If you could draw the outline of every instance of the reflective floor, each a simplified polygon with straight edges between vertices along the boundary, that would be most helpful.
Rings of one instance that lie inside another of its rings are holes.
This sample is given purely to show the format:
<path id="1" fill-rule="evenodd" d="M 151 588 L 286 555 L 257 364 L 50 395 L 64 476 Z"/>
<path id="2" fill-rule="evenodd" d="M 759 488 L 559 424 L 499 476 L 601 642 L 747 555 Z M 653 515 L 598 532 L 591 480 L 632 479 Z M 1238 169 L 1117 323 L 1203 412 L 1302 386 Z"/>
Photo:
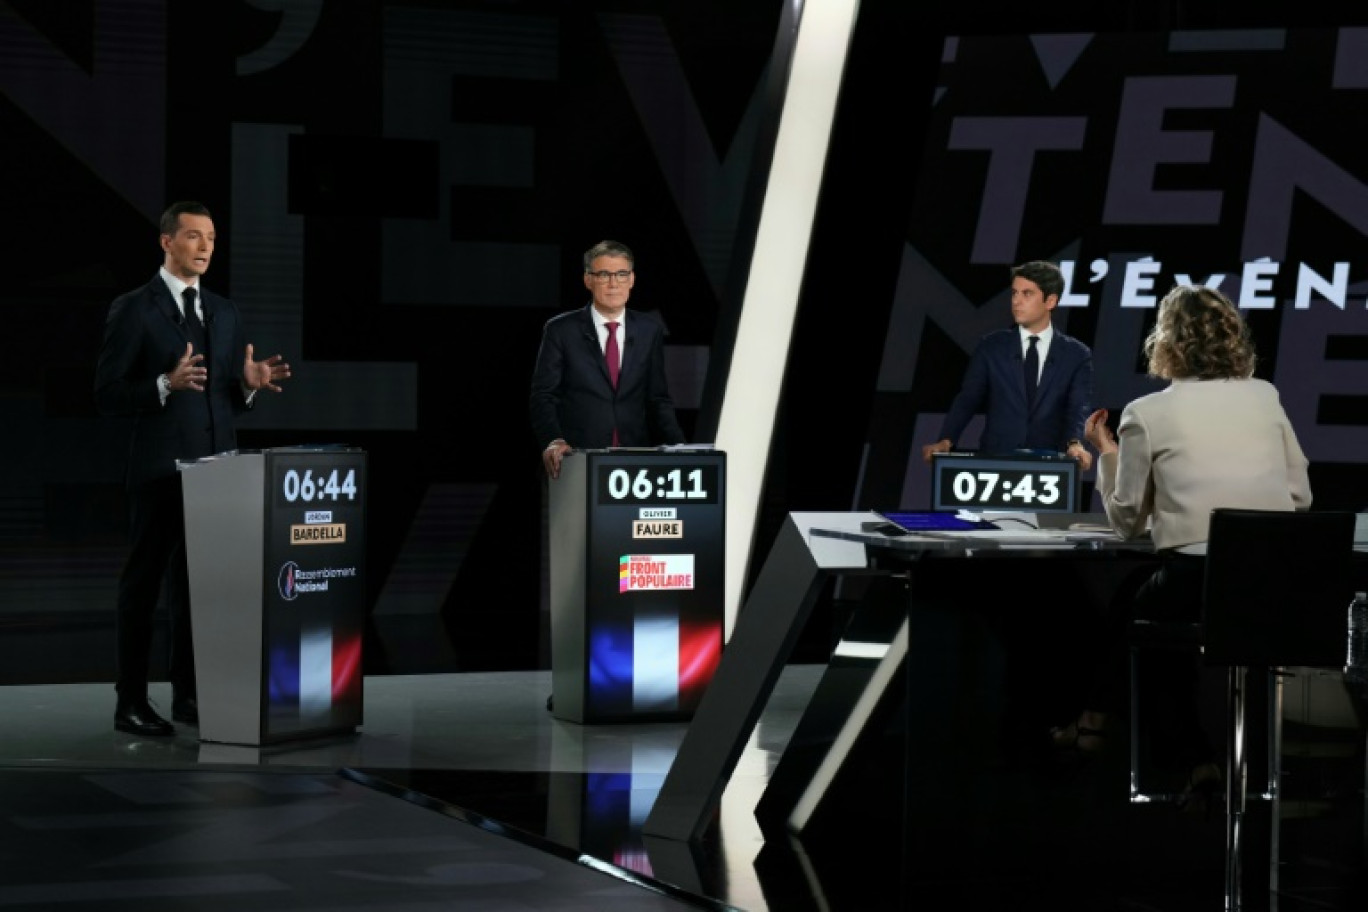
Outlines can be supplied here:
<path id="1" fill-rule="evenodd" d="M 1045 902 L 1051 909 L 1220 910 L 1224 829 L 1221 814 L 1179 814 L 1172 806 L 1130 804 L 1123 745 L 1098 762 L 1072 764 L 1026 752 L 960 799 L 965 823 L 943 841 L 957 848 L 933 871 L 908 859 L 936 857 L 937 846 L 900 818 L 901 735 L 866 757 L 841 786 L 842 801 L 802 840 L 760 830 L 753 811 L 826 667 L 792 664 L 785 669 L 725 793 L 716 824 L 697 846 L 643 838 L 640 828 L 688 723 L 583 726 L 554 719 L 545 709 L 549 671 L 367 677 L 364 723 L 354 736 L 261 749 L 200 743 L 193 728 L 179 725 L 174 739 L 138 739 L 112 730 L 113 690 L 107 683 L 0 687 L 0 907 L 43 909 L 594 909 L 730 908 L 752 910 L 998 909 Z M 1281 910 L 1364 910 L 1363 729 L 1326 736 L 1327 726 L 1290 726 L 1289 786 L 1277 863 L 1283 889 L 1274 905 Z M 153 700 L 168 709 L 169 685 L 153 684 Z M 1322 704 L 1293 687 L 1290 704 Z M 1272 907 L 1261 895 L 1248 908 Z"/>

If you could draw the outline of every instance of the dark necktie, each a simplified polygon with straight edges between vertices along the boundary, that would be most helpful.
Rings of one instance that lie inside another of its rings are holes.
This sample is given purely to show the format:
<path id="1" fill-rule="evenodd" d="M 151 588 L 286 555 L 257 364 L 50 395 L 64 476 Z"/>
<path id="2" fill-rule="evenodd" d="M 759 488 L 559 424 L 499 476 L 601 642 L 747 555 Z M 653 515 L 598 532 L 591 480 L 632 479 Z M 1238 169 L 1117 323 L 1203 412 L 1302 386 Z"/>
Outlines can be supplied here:
<path id="1" fill-rule="evenodd" d="M 187 287 L 181 292 L 184 308 L 184 316 L 189 337 L 194 348 L 194 353 L 207 355 L 208 344 L 207 333 L 196 309 L 197 289 L 193 287 Z M 206 397 L 207 421 L 206 430 L 208 442 L 212 442 L 215 447 L 219 445 L 214 433 L 214 416 L 212 408 L 208 408 Z M 208 360 L 200 362 L 201 366 L 208 367 Z"/>
<path id="2" fill-rule="evenodd" d="M 605 356 L 611 384 L 615 390 L 618 384 L 621 358 L 616 334 L 620 324 L 615 321 L 607 321 L 606 325 L 608 336 L 605 348 Z M 618 430 L 614 427 L 612 444 L 613 448 L 619 446 Z"/>
<path id="3" fill-rule="evenodd" d="M 1029 343 L 1023 366 L 1023 376 L 1028 409 L 1033 407 L 1037 389 L 1039 373 L 1038 336 L 1032 334 L 1029 339 Z"/>
<path id="4" fill-rule="evenodd" d="M 182 292 L 184 308 L 184 316 L 191 331 L 196 334 L 202 332 L 202 325 L 196 307 L 197 288 L 187 286 Z"/>

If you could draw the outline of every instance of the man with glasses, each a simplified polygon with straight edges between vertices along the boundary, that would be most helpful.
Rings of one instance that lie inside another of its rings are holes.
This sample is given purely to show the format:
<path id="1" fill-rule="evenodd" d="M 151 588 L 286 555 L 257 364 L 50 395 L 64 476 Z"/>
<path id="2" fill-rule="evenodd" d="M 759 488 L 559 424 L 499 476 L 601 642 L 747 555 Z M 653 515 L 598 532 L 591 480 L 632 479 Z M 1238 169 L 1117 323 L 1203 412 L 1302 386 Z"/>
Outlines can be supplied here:
<path id="1" fill-rule="evenodd" d="M 625 244 L 605 239 L 585 252 L 583 281 L 592 298 L 589 306 L 553 317 L 545 325 L 531 384 L 530 415 L 548 477 L 557 479 L 564 454 L 575 448 L 642 447 L 686 442 L 667 386 L 663 356 L 664 327 L 654 315 L 626 308 L 635 279 L 633 254 Z"/>

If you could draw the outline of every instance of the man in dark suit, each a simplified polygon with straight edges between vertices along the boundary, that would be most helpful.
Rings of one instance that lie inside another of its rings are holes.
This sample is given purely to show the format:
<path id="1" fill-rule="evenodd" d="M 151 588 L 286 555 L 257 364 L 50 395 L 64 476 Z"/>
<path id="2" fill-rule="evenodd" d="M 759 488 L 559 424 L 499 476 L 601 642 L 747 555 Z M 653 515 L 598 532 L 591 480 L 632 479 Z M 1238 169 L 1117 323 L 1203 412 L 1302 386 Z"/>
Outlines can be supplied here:
<path id="1" fill-rule="evenodd" d="M 291 375 L 280 354 L 256 362 L 235 304 L 204 289 L 198 279 L 206 272 L 216 243 L 214 225 L 208 209 L 196 202 L 177 202 L 162 214 L 159 227 L 164 264 L 147 285 L 115 298 L 110 307 L 96 371 L 95 400 L 101 414 L 132 418 L 131 446 L 127 470 L 131 548 L 118 584 L 117 621 L 118 672 L 115 729 L 138 735 L 171 735 L 175 729 L 148 702 L 148 682 L 154 613 L 164 576 L 170 620 L 170 675 L 173 691 L 172 714 L 175 721 L 198 724 L 181 485 L 175 461 L 194 459 L 236 448 L 235 416 L 250 407 L 257 391 L 281 391 L 275 383 Z"/>
<path id="2" fill-rule="evenodd" d="M 1093 369 L 1091 352 L 1085 344 L 1052 328 L 1051 314 L 1064 290 L 1064 277 L 1056 264 L 1034 260 L 1012 268 L 1011 304 L 1015 328 L 991 332 L 981 340 L 972 356 L 962 386 L 942 424 L 940 440 L 923 448 L 924 461 L 931 462 L 934 453 L 950 451 L 975 413 L 984 412 L 986 419 L 978 450 L 987 454 L 1026 450 L 1063 452 L 1078 460 L 1083 471 L 1090 469 L 1093 458 L 1083 443 L 1083 427 L 1091 408 Z"/>
<path id="3" fill-rule="evenodd" d="M 624 244 L 606 239 L 584 253 L 584 286 L 591 294 L 590 306 L 556 316 L 545 325 L 531 385 L 530 416 L 548 477 L 557 479 L 564 454 L 575 448 L 640 447 L 685 442 L 666 383 L 663 352 L 664 328 L 653 315 L 626 308 L 635 280 L 633 253 Z"/>

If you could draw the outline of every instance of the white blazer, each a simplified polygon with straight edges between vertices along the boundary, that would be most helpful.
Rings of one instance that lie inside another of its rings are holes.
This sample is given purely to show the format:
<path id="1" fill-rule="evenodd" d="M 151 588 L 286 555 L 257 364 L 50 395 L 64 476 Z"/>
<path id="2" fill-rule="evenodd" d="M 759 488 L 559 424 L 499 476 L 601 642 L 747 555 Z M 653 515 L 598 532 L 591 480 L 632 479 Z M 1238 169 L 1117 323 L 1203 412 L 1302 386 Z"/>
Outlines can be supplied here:
<path id="1" fill-rule="evenodd" d="M 1155 547 L 1161 550 L 1206 542 L 1211 511 L 1218 507 L 1275 510 L 1306 510 L 1311 502 L 1307 463 L 1274 386 L 1257 378 L 1222 380 L 1174 380 L 1167 389 L 1136 399 L 1124 408 L 1118 427 L 1119 452 L 1100 456 L 1098 486 L 1110 524 L 1122 539 L 1143 535 L 1148 519 Z"/>

